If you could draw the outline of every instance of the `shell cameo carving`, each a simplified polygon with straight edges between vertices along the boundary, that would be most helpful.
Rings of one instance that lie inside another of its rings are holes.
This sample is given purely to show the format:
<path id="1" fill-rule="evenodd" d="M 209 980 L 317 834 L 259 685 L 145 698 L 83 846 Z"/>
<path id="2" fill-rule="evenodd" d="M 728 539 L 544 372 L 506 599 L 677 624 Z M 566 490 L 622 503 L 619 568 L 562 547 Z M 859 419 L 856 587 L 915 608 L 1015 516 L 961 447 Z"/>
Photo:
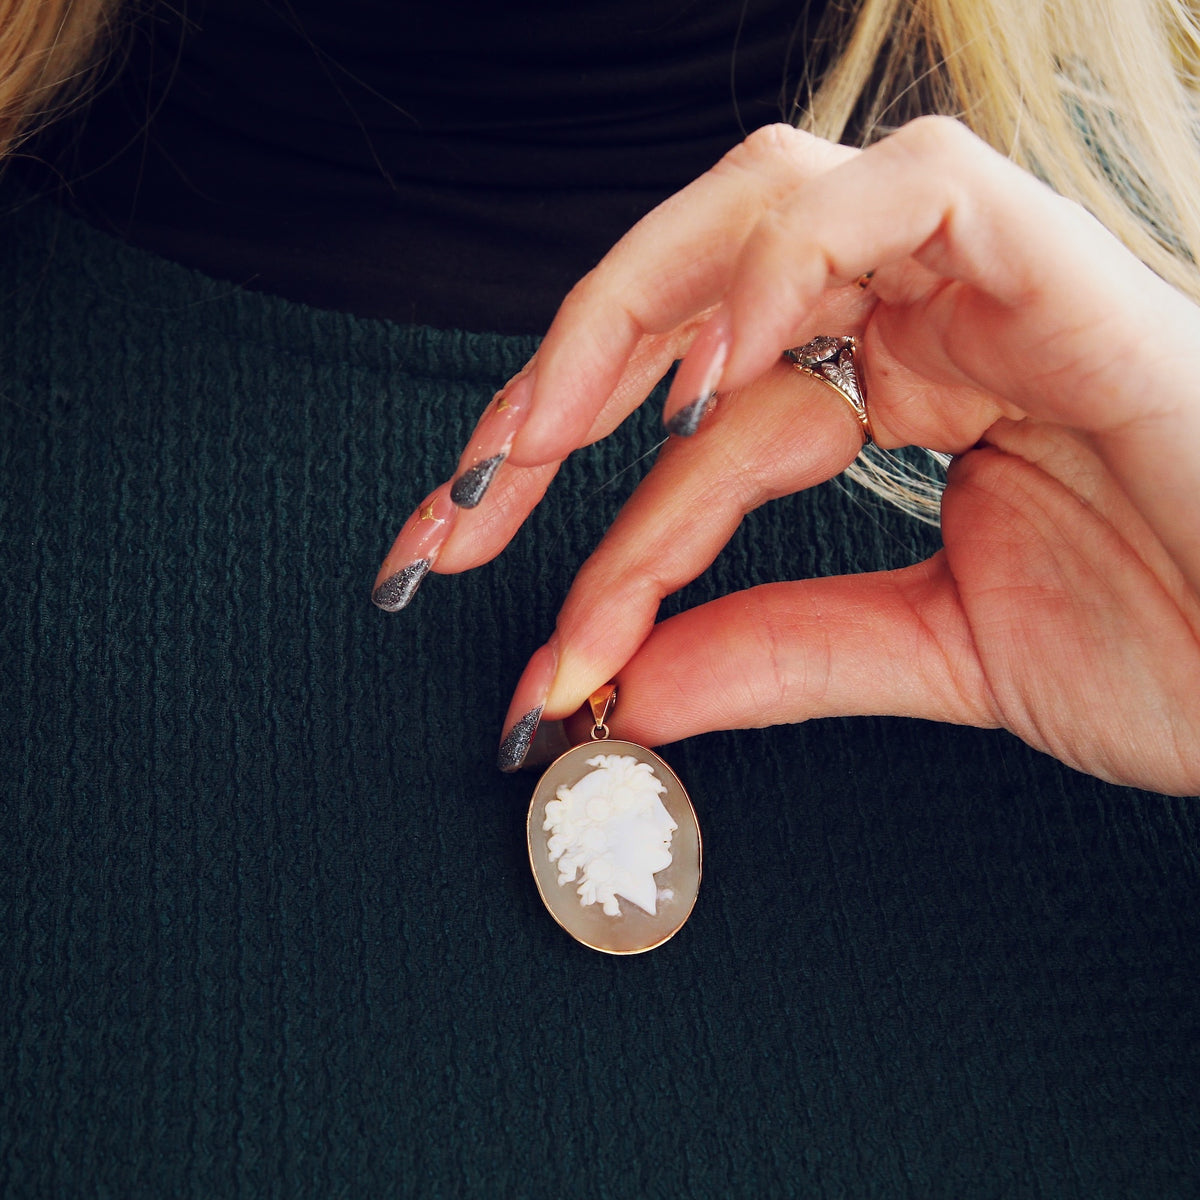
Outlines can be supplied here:
<path id="1" fill-rule="evenodd" d="M 544 903 L 561 926 L 587 946 L 613 954 L 636 953 L 653 948 L 670 938 L 684 924 L 695 902 L 701 871 L 701 849 L 698 825 L 687 793 L 663 759 L 645 748 L 629 742 L 598 740 L 571 749 L 549 768 L 539 784 L 530 807 L 527 830 L 531 865 Z"/>

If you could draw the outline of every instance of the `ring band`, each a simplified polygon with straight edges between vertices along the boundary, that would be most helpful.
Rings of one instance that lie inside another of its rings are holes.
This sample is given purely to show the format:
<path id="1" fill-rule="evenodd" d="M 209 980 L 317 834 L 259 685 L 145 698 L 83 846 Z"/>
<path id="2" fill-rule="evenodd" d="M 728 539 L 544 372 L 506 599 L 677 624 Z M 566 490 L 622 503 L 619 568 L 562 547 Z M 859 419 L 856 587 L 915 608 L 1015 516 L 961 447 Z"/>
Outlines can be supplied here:
<path id="1" fill-rule="evenodd" d="M 850 407 L 861 429 L 864 447 L 872 442 L 873 437 L 863 389 L 854 364 L 854 357 L 857 347 L 855 338 L 848 336 L 820 336 L 802 346 L 786 350 L 783 356 L 796 370 L 820 380 L 835 391 Z"/>

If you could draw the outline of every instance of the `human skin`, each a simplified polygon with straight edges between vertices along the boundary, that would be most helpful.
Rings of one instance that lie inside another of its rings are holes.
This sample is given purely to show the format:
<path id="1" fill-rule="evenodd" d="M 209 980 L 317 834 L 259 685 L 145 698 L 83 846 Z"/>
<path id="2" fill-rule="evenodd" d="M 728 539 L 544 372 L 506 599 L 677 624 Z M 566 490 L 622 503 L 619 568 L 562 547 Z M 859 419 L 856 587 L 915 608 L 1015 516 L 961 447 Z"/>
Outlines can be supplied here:
<path id="1" fill-rule="evenodd" d="M 653 745 L 715 729 L 768 725 L 830 715 L 893 714 L 1006 729 L 1070 765 L 1108 780 L 1181 795 L 1200 791 L 1200 310 L 1141 264 L 1079 207 L 1055 195 L 950 120 L 919 120 L 862 153 L 831 145 L 781 125 L 758 131 L 701 178 L 643 219 L 569 295 L 519 386 L 522 419 L 480 505 L 459 514 L 437 559 L 438 572 L 464 571 L 498 554 L 570 451 L 612 431 L 677 357 L 685 354 L 663 414 L 667 422 L 714 390 L 720 398 L 689 437 L 674 437 L 579 575 L 561 610 L 550 652 L 539 652 L 517 688 L 504 730 L 539 706 L 543 720 L 568 716 L 608 678 L 623 686 L 612 734 Z M 838 474 L 862 444 L 851 410 L 828 388 L 781 363 L 780 352 L 820 334 L 854 334 L 875 437 L 882 446 L 921 445 L 955 454 L 941 510 L 944 548 L 928 562 L 899 571 L 769 585 L 728 596 L 654 625 L 660 600 L 706 569 L 749 509 Z M 868 290 L 853 282 L 873 270 Z"/>

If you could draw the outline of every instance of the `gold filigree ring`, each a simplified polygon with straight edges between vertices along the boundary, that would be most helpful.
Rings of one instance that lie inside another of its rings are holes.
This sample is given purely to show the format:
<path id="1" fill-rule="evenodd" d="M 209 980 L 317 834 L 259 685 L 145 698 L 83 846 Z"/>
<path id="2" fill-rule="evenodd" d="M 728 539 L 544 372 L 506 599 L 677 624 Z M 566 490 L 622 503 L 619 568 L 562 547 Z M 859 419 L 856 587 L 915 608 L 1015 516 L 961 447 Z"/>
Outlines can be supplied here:
<path id="1" fill-rule="evenodd" d="M 849 336 L 820 336 L 802 346 L 786 350 L 783 356 L 794 368 L 823 382 L 835 391 L 850 407 L 862 431 L 864 445 L 871 444 L 873 437 L 864 392 L 854 364 L 856 340 Z"/>

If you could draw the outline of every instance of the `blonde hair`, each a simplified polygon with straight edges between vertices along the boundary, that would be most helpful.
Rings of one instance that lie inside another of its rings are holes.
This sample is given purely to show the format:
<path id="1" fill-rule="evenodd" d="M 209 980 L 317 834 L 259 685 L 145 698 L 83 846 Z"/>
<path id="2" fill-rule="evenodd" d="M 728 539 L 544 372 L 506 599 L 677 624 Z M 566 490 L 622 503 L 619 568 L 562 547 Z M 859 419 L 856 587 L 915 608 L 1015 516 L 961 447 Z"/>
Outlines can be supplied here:
<path id="1" fill-rule="evenodd" d="M 1158 274 L 1200 303 L 1200 125 L 1196 92 L 1200 81 L 1200 12 L 1192 0 L 1106 0 L 1099 12 L 1091 0 L 865 0 L 847 7 L 834 0 L 819 35 L 834 44 L 833 67 L 797 98 L 796 123 L 828 139 L 869 143 L 915 116 L 933 112 L 957 117 L 996 149 L 1090 211 Z M 943 455 L 928 454 L 937 468 L 931 477 L 924 463 L 869 447 L 845 474 L 920 519 L 937 524 Z"/>
<path id="2" fill-rule="evenodd" d="M 104 45 L 110 21 L 121 0 L 0 0 L 0 157 L 10 152 L 29 134 L 46 123 L 72 101 L 84 95 Z"/>
<path id="3" fill-rule="evenodd" d="M 824 137 L 840 141 L 850 127 L 862 141 L 870 141 L 918 114 L 934 112 L 955 116 L 1002 153 L 1090 211 L 1159 274 L 1200 302 L 1200 125 L 1196 93 L 1200 78 L 1200 12 L 1184 0 L 1106 0 L 1100 12 L 1087 0 L 862 0 L 839 60 L 810 93 L 799 123 Z"/>
<path id="4" fill-rule="evenodd" d="M 990 144 L 1088 209 L 1156 272 L 1200 303 L 1200 124 L 1197 120 L 1197 91 L 1200 74 L 1200 23 L 1195 0 L 1106 0 L 1101 14 L 1090 0 L 831 0 L 817 38 L 832 47 L 832 67 L 797 98 L 796 122 L 827 139 L 869 142 L 921 112 L 955 115 Z M 120 0 L 0 0 L 0 156 L 71 98 L 82 94 Z M 847 474 L 926 520 L 936 515 L 936 489 L 925 475 L 868 454 Z"/>

